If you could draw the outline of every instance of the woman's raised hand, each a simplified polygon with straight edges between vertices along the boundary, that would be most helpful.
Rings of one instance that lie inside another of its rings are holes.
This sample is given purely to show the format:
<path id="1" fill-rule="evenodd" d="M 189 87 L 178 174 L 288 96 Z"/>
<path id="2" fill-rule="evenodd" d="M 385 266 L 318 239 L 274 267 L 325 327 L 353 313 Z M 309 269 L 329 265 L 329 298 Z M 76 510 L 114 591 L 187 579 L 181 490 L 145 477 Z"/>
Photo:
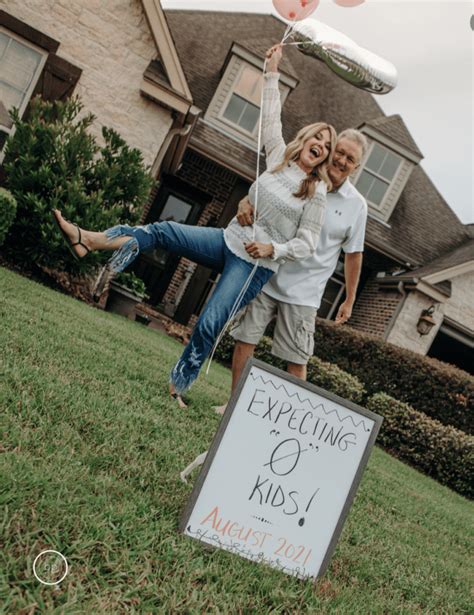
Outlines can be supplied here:
<path id="1" fill-rule="evenodd" d="M 279 44 L 272 47 L 267 51 L 266 56 L 267 61 L 266 68 L 267 72 L 278 72 L 279 63 L 282 57 L 282 46 L 283 45 Z"/>

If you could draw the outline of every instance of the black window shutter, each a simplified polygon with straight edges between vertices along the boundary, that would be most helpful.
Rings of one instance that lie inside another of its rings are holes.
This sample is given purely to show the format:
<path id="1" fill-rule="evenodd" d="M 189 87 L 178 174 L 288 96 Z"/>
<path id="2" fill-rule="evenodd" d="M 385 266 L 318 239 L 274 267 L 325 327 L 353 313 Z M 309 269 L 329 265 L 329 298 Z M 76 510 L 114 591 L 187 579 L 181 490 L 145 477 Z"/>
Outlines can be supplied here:
<path id="1" fill-rule="evenodd" d="M 50 53 L 44 67 L 33 93 L 32 98 L 37 95 L 41 95 L 46 101 L 65 100 L 70 97 L 80 77 L 82 70 L 55 54 Z"/>

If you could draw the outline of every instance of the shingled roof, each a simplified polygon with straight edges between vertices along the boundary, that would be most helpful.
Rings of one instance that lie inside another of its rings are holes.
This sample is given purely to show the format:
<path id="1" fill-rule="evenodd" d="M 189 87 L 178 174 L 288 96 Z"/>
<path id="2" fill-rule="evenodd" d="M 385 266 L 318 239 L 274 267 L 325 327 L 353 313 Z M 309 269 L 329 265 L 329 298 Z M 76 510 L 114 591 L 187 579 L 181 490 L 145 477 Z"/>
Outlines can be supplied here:
<path id="1" fill-rule="evenodd" d="M 278 42 L 283 36 L 285 24 L 271 15 L 202 11 L 165 11 L 178 54 L 196 105 L 205 112 L 220 82 L 222 67 L 233 41 L 247 48 L 254 46 L 256 40 Z M 348 127 L 371 123 L 376 129 L 421 155 L 402 119 L 398 116 L 386 117 L 371 94 L 356 88 L 340 79 L 322 63 L 299 52 L 293 47 L 286 47 L 285 56 L 301 82 L 289 95 L 281 112 L 285 140 L 291 139 L 301 126 L 320 120 L 333 124 L 338 131 Z M 389 221 L 389 227 L 369 218 L 366 237 L 369 244 L 399 254 L 414 266 L 423 266 L 468 240 L 468 232 L 441 196 L 421 167 L 416 165 Z M 242 175 L 248 178 L 254 177 L 256 153 L 200 121 L 190 143 L 204 153 L 206 149 L 233 155 L 242 167 Z"/>
<path id="2" fill-rule="evenodd" d="M 403 146 L 421 158 L 423 157 L 423 155 L 407 128 L 403 120 L 399 114 L 380 117 L 366 122 L 367 126 L 371 126 L 390 138 L 397 143 Z"/>
<path id="3" fill-rule="evenodd" d="M 406 273 L 399 277 L 410 277 L 425 278 L 431 275 L 452 269 L 453 268 L 466 263 L 474 263 L 474 240 L 471 239 L 466 242 L 457 248 L 448 252 L 430 263 L 420 268 L 410 272 L 409 274 Z"/>

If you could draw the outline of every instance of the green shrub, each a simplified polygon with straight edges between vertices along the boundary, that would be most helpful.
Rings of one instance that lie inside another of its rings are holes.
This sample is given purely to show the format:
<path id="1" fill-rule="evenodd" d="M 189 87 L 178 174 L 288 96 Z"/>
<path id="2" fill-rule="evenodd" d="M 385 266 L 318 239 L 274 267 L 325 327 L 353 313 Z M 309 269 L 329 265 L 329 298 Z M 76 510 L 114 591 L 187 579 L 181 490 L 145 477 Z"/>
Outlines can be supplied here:
<path id="1" fill-rule="evenodd" d="M 91 271 L 108 258 L 107 253 L 95 253 L 78 262 L 71 258 L 55 225 L 52 214 L 54 208 L 60 209 L 65 217 L 86 228 L 104 229 L 120 222 L 133 223 L 139 219 L 141 205 L 145 203 L 153 182 L 143 163 L 141 153 L 136 149 L 131 149 L 117 133 L 109 128 L 102 128 L 103 146 L 99 145 L 89 129 L 94 119 L 92 113 L 78 119 L 82 106 L 78 99 L 50 102 L 37 98 L 32 101 L 31 110 L 27 119 L 21 120 L 16 111 L 11 113 L 17 130 L 7 141 L 4 163 L 7 185 L 18 202 L 17 216 L 5 243 L 6 251 L 15 261 L 79 273 Z"/>
<path id="2" fill-rule="evenodd" d="M 0 188 L 0 246 L 2 245 L 6 237 L 15 218 L 17 207 L 17 203 L 11 192 L 3 188 Z"/>
<path id="3" fill-rule="evenodd" d="M 364 397 L 365 393 L 364 387 L 357 378 L 349 374 L 336 366 L 323 361 L 316 357 L 311 357 L 308 364 L 308 381 L 315 385 L 325 389 L 355 403 L 360 403 Z M 286 362 L 271 355 L 271 340 L 267 337 L 263 337 L 255 351 L 255 357 L 269 364 L 282 369 L 286 369 Z M 227 365 L 231 364 L 233 350 L 235 342 L 230 335 L 225 335 L 216 350 L 215 358 Z"/>
<path id="4" fill-rule="evenodd" d="M 324 360 L 336 364 L 344 370 L 358 377 L 370 395 L 382 391 L 412 406 L 446 425 L 451 425 L 468 433 L 474 433 L 472 406 L 474 386 L 474 378 L 469 374 L 455 367 L 401 348 L 369 335 L 354 330 L 349 327 L 337 326 L 325 320 L 318 319 L 315 335 L 315 353 Z"/>
<path id="5" fill-rule="evenodd" d="M 441 483 L 470 498 L 474 498 L 474 484 L 472 480 L 474 473 L 474 437 L 452 427 L 443 424 L 414 409 L 410 405 L 400 402 L 382 392 L 373 396 L 368 401 L 366 408 L 383 416 L 384 420 L 378 438 L 378 443 L 401 459 L 409 463 Z"/>

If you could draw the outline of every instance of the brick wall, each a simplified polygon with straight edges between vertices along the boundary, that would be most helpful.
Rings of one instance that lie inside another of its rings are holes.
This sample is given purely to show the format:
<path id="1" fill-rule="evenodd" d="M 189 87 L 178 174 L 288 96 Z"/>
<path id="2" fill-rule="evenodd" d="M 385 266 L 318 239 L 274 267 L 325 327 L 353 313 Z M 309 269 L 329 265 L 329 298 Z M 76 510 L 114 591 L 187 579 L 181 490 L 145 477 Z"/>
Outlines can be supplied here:
<path id="1" fill-rule="evenodd" d="M 198 226 L 207 226 L 212 218 L 214 226 L 230 196 L 238 178 L 234 173 L 220 166 L 192 150 L 188 149 L 185 154 L 182 166 L 177 174 L 178 177 L 197 188 L 206 192 L 211 195 L 211 199 L 204 209 L 198 221 Z M 186 258 L 181 259 L 164 296 L 163 302 L 169 312 L 174 311 L 177 306 L 175 299 L 178 292 L 182 296 L 186 286 L 191 276 L 186 272 L 194 272 L 197 265 Z"/>
<path id="2" fill-rule="evenodd" d="M 354 306 L 352 316 L 349 323 L 351 327 L 375 335 L 379 337 L 383 337 L 387 327 L 402 297 L 398 291 L 391 291 L 381 290 L 376 279 L 376 273 L 372 272 L 371 276 L 367 281 Z"/>

